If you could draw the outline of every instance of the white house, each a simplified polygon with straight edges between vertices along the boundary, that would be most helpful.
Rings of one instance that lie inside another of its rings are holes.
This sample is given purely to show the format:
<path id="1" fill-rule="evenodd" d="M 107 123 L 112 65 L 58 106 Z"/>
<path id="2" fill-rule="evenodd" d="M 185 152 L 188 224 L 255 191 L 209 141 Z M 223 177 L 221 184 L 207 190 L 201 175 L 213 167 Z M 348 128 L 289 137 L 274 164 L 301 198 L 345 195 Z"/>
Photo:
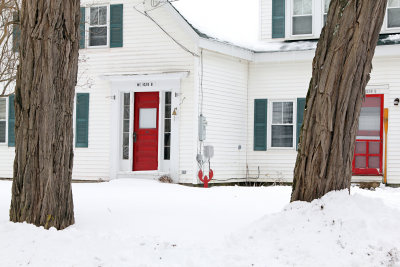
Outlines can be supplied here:
<path id="1" fill-rule="evenodd" d="M 292 182 L 298 132 L 301 125 L 305 98 L 311 73 L 311 64 L 315 51 L 315 44 L 324 23 L 327 2 L 323 0 L 260 0 L 260 43 L 254 48 L 244 47 L 212 38 L 194 27 L 168 2 L 129 0 L 84 0 L 82 4 L 81 38 L 79 83 L 76 90 L 75 131 L 75 156 L 73 180 L 107 180 L 121 178 L 147 177 L 155 178 L 168 173 L 176 182 L 198 184 L 198 154 L 203 154 L 203 146 L 214 146 L 214 156 L 209 160 L 214 173 L 214 182 L 237 182 L 249 180 L 264 182 Z M 354 181 L 383 181 L 383 175 L 387 171 L 387 184 L 400 184 L 400 135 L 400 109 L 396 102 L 400 96 L 400 1 L 390 1 L 374 61 L 374 66 L 360 120 L 360 127 L 354 163 Z M 13 96 L 8 99 L 0 99 L 0 178 L 11 178 L 14 152 L 13 133 Z M 388 132 L 385 140 L 384 109 L 388 110 Z M 205 117 L 207 124 L 199 124 L 200 117 Z M 204 166 L 207 174 L 208 163 Z"/>

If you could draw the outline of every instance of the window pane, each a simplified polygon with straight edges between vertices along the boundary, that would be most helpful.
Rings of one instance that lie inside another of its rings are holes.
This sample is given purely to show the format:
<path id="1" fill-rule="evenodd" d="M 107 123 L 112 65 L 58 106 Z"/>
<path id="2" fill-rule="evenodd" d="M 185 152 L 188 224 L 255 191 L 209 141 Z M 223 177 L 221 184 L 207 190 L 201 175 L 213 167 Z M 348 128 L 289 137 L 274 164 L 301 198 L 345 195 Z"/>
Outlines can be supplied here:
<path id="1" fill-rule="evenodd" d="M 129 133 L 124 133 L 123 136 L 123 146 L 129 146 Z"/>
<path id="2" fill-rule="evenodd" d="M 293 126 L 272 125 L 272 133 L 271 146 L 274 147 L 292 147 L 293 145 Z"/>
<path id="3" fill-rule="evenodd" d="M 370 156 L 368 159 L 368 168 L 378 168 L 376 169 L 380 168 L 380 158 L 377 156 Z"/>
<path id="4" fill-rule="evenodd" d="M 274 124 L 281 124 L 282 122 L 282 104 L 284 103 L 280 102 L 273 102 L 273 112 L 272 117 L 273 115 L 272 122 Z"/>
<path id="5" fill-rule="evenodd" d="M 89 45 L 92 46 L 98 46 L 107 45 L 107 27 L 93 27 L 89 29 Z"/>
<path id="6" fill-rule="evenodd" d="M 123 149 L 123 159 L 125 160 L 129 159 L 129 146 L 124 146 Z"/>
<path id="7" fill-rule="evenodd" d="M 171 106 L 170 105 L 166 105 L 165 108 L 165 118 L 171 118 Z"/>
<path id="8" fill-rule="evenodd" d="M 362 107 L 361 110 L 359 121 L 359 127 L 357 135 L 357 139 L 376 139 L 376 138 L 380 139 L 380 107 Z"/>
<path id="9" fill-rule="evenodd" d="M 165 147 L 164 150 L 164 159 L 166 160 L 170 160 L 170 147 Z"/>
<path id="10" fill-rule="evenodd" d="M 168 146 L 169 148 L 170 144 L 170 133 L 166 133 L 164 136 L 164 146 Z"/>
<path id="11" fill-rule="evenodd" d="M 123 132 L 129 132 L 129 120 L 124 120 L 123 123 Z"/>
<path id="12" fill-rule="evenodd" d="M 165 119 L 165 130 L 164 128 L 165 132 L 171 132 L 171 120 L 169 119 Z"/>
<path id="13" fill-rule="evenodd" d="M 303 0 L 303 13 L 301 14 L 306 15 L 311 15 L 312 13 L 312 0 Z"/>
<path id="14" fill-rule="evenodd" d="M 400 5 L 400 0 L 389 0 L 388 3 L 388 7 L 399 7 Z"/>
<path id="15" fill-rule="evenodd" d="M 171 104 L 171 92 L 166 92 L 165 95 L 165 104 Z"/>
<path id="16" fill-rule="evenodd" d="M 355 168 L 366 168 L 366 157 L 364 156 L 356 156 L 355 159 Z"/>
<path id="17" fill-rule="evenodd" d="M 0 120 L 5 120 L 6 118 L 6 99 L 4 98 L 0 98 Z"/>
<path id="18" fill-rule="evenodd" d="M 292 124 L 293 122 L 293 103 L 291 102 L 284 102 L 283 105 L 283 123 L 286 124 Z"/>
<path id="19" fill-rule="evenodd" d="M 98 25 L 98 16 L 99 8 L 97 7 L 91 7 L 90 10 L 90 25 Z"/>
<path id="20" fill-rule="evenodd" d="M 124 93 L 124 105 L 128 105 L 129 107 L 130 103 L 130 93 Z"/>
<path id="21" fill-rule="evenodd" d="M 369 142 L 369 154 L 380 154 L 380 142 Z"/>
<path id="22" fill-rule="evenodd" d="M 141 108 L 139 112 L 139 128 L 142 129 L 153 129 L 157 128 L 157 109 L 155 108 Z"/>
<path id="23" fill-rule="evenodd" d="M 130 110 L 130 106 L 124 106 L 124 119 L 125 119 L 129 120 Z"/>
<path id="24" fill-rule="evenodd" d="M 392 9 L 388 9 L 388 26 L 389 28 L 396 27 L 400 27 L 400 8 L 390 8 Z"/>
<path id="25" fill-rule="evenodd" d="M 356 148 L 355 153 L 358 154 L 364 154 L 368 153 L 366 151 L 366 142 L 356 142 Z"/>
<path id="26" fill-rule="evenodd" d="M 302 12 L 302 0 L 293 0 L 293 15 L 300 15 L 304 14 Z"/>
<path id="27" fill-rule="evenodd" d="M 6 128 L 6 122 L 4 121 L 0 121 L 0 143 L 4 143 L 5 142 Z"/>
<path id="28" fill-rule="evenodd" d="M 302 16 L 300 17 L 293 17 L 293 35 L 307 34 L 311 34 L 312 32 L 312 16 Z"/>
<path id="29" fill-rule="evenodd" d="M 99 7 L 99 25 L 106 25 L 107 23 L 107 7 L 103 6 L 104 7 Z"/>
<path id="30" fill-rule="evenodd" d="M 324 11 L 326 13 L 328 13 L 329 8 L 330 0 L 325 0 Z"/>

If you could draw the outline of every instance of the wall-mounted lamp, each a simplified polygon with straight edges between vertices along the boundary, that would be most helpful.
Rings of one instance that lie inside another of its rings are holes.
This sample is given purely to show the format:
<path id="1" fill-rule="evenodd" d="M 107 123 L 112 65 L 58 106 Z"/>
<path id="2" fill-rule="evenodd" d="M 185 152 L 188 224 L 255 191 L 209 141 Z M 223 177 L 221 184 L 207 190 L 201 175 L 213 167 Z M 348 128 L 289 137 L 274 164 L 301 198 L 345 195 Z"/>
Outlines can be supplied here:
<path id="1" fill-rule="evenodd" d="M 397 106 L 399 105 L 399 98 L 396 98 L 394 101 L 394 105 Z"/>

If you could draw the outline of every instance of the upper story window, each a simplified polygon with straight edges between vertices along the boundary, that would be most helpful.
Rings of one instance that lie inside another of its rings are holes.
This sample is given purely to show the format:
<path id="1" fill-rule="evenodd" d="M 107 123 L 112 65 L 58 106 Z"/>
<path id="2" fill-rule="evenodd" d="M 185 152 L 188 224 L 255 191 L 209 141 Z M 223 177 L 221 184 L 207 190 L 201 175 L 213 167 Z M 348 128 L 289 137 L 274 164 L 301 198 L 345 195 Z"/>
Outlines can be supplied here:
<path id="1" fill-rule="evenodd" d="M 89 31 L 89 46 L 106 46 L 108 43 L 108 36 L 107 9 L 108 11 L 107 6 L 101 6 L 97 7 L 90 7 Z"/>
<path id="2" fill-rule="evenodd" d="M 387 14 L 387 27 L 390 28 L 399 28 L 400 26 L 400 0 L 390 0 L 388 1 Z"/>
<path id="3" fill-rule="evenodd" d="M 123 47 L 123 4 L 114 4 L 110 5 L 81 7 L 80 10 L 81 17 L 79 31 L 80 29 L 80 38 L 79 47 L 80 49 L 88 47 L 107 47 L 114 48 Z"/>
<path id="4" fill-rule="evenodd" d="M 312 0 L 292 0 L 292 6 L 293 4 L 292 13 L 292 35 L 299 35 L 312 34 L 312 25 L 313 19 L 312 11 L 313 7 Z"/>

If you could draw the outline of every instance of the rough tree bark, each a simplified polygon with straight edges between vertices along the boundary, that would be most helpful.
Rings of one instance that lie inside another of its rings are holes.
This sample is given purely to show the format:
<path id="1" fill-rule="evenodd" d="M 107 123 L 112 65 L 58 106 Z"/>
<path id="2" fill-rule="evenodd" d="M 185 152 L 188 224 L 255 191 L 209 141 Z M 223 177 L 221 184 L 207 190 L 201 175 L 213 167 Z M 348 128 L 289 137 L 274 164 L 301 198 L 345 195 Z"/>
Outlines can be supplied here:
<path id="1" fill-rule="evenodd" d="M 361 105 L 365 95 L 365 88 L 369 80 L 372 67 L 372 60 L 385 14 L 387 0 L 331 0 L 326 26 L 322 31 L 317 47 L 313 63 L 313 70 L 308 92 L 300 141 L 295 169 L 291 200 L 311 201 L 321 197 L 329 191 L 350 188 L 355 140 L 358 128 L 358 124 Z"/>
<path id="2" fill-rule="evenodd" d="M 80 0 L 22 0 L 20 19 L 21 26 L 20 63 L 18 68 L 15 95 L 15 128 L 16 152 L 14 166 L 10 220 L 14 222 L 27 222 L 39 226 L 43 226 L 47 229 L 51 227 L 63 229 L 74 223 L 73 203 L 71 185 L 71 179 L 73 163 L 73 105 L 78 66 Z"/>

